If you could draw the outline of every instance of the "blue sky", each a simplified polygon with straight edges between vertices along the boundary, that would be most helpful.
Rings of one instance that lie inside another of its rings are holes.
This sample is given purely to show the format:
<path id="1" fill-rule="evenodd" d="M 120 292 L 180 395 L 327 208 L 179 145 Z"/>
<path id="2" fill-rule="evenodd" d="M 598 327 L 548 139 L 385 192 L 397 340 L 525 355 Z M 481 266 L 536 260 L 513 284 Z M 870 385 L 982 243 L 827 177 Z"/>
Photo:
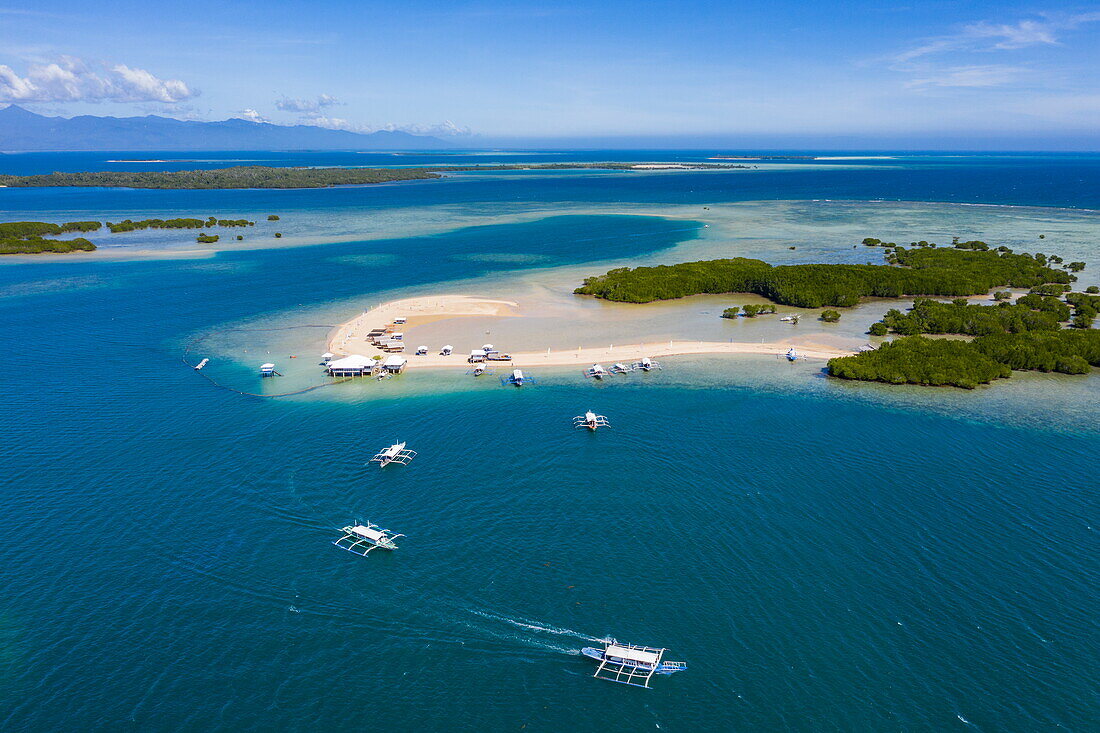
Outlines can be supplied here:
<path id="1" fill-rule="evenodd" d="M 48 114 L 159 114 L 200 120 L 242 116 L 287 124 L 298 122 L 359 130 L 397 128 L 443 135 L 467 132 L 490 137 L 710 136 L 830 136 L 985 135 L 1034 138 L 1100 136 L 1100 4 L 989 2 L 711 2 L 426 2 L 335 2 L 106 0 L 102 2 L 0 2 L 0 99 Z"/>

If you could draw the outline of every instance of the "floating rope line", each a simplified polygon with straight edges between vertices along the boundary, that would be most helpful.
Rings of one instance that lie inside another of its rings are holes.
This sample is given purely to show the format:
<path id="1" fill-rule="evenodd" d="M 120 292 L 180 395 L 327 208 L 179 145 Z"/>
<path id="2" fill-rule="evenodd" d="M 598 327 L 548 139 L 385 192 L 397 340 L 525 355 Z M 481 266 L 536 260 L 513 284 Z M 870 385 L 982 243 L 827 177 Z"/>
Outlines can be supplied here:
<path id="1" fill-rule="evenodd" d="M 223 384 L 203 371 L 195 368 L 198 362 L 192 363 L 188 357 L 193 349 L 212 335 L 236 332 L 263 332 L 282 331 L 309 328 L 316 328 L 333 329 L 338 327 L 330 325 L 309 324 L 310 325 L 267 328 L 236 328 L 224 329 L 194 337 L 187 342 L 181 360 L 185 364 L 216 387 L 245 396 L 264 398 L 277 398 L 298 395 L 350 381 L 356 377 L 343 377 L 327 383 L 315 385 L 294 391 L 270 394 L 255 393 L 242 390 Z"/>

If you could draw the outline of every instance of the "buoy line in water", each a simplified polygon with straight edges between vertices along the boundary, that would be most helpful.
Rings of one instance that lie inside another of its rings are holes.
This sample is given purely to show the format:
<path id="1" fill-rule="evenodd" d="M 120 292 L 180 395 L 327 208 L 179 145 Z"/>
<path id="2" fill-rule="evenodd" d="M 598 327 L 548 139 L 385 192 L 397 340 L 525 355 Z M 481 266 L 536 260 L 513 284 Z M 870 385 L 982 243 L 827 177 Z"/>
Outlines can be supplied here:
<path id="1" fill-rule="evenodd" d="M 245 396 L 264 398 L 275 398 L 299 395 L 352 380 L 355 377 L 345 377 L 323 384 L 315 385 L 294 391 L 281 393 L 267 394 L 254 393 L 242 390 L 223 384 L 203 371 L 196 368 L 198 362 L 192 363 L 188 358 L 191 351 L 199 344 L 213 335 L 237 332 L 261 332 L 282 331 L 307 328 L 322 328 L 331 330 L 338 327 L 331 325 L 310 324 L 306 325 L 268 328 L 235 328 L 223 329 L 194 337 L 188 341 L 180 360 L 216 387 Z"/>

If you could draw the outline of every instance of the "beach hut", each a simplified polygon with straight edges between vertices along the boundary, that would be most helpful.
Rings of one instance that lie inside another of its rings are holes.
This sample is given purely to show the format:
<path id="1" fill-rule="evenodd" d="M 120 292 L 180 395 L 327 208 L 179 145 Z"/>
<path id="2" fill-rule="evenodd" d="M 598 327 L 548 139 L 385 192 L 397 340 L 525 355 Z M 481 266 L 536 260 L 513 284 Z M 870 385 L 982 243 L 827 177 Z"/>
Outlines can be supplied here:
<path id="1" fill-rule="evenodd" d="M 394 318 L 393 322 L 398 325 L 407 323 L 407 317 L 400 316 Z"/>
<path id="2" fill-rule="evenodd" d="M 428 351 L 428 346 L 422 345 L 417 347 L 415 354 L 419 356 L 426 355 Z"/>
<path id="3" fill-rule="evenodd" d="M 261 365 L 260 370 L 261 377 L 267 377 L 282 376 L 277 372 L 275 370 L 275 363 L 266 363 Z"/>
<path id="4" fill-rule="evenodd" d="M 330 352 L 326 352 L 321 356 L 322 360 L 322 363 L 326 364 L 330 362 L 336 355 Z"/>
<path id="5" fill-rule="evenodd" d="M 406 357 L 399 355 L 393 355 L 386 358 L 382 364 L 382 371 L 393 374 L 401 373 L 407 365 L 408 361 Z"/>
<path id="6" fill-rule="evenodd" d="M 470 363 L 482 362 L 485 361 L 485 350 L 476 349 L 471 351 L 467 361 Z"/>
<path id="7" fill-rule="evenodd" d="M 353 377 L 371 375 L 375 362 L 370 358 L 360 355 L 351 355 L 341 359 L 330 361 L 326 366 L 327 371 L 331 376 L 338 377 Z"/>

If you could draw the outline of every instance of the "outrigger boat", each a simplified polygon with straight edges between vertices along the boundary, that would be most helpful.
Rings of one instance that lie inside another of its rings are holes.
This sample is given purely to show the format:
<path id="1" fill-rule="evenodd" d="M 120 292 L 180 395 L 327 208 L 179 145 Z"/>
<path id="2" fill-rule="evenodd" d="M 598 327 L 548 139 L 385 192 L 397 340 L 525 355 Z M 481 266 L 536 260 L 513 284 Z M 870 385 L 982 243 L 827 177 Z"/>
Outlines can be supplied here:
<path id="1" fill-rule="evenodd" d="M 650 679 L 656 674 L 669 674 L 685 670 L 687 666 L 685 662 L 663 661 L 663 654 L 667 649 L 626 644 L 622 644 L 614 640 L 607 640 L 604 648 L 586 647 L 581 650 L 581 654 L 601 663 L 593 676 L 597 678 L 629 685 L 648 688 Z"/>
<path id="2" fill-rule="evenodd" d="M 573 418 L 573 424 L 575 428 L 586 428 L 593 431 L 600 427 L 611 427 L 606 417 L 595 413 L 591 411 L 587 411 L 583 416 L 577 416 Z"/>
<path id="3" fill-rule="evenodd" d="M 501 383 L 504 385 L 511 385 L 519 387 L 529 383 L 536 383 L 533 378 L 525 376 L 521 369 L 514 369 L 509 376 L 501 376 Z"/>
<path id="4" fill-rule="evenodd" d="M 649 371 L 653 369 L 663 369 L 660 363 L 648 357 L 644 357 L 641 361 L 633 363 L 632 368 L 636 370 Z"/>
<path id="5" fill-rule="evenodd" d="M 381 468 L 393 463 L 401 465 L 406 465 L 418 454 L 414 451 L 406 449 L 406 442 L 401 442 L 394 444 L 375 455 L 369 462 L 378 462 Z"/>
<path id="6" fill-rule="evenodd" d="M 785 356 L 789 362 L 793 362 L 802 357 L 795 352 L 793 347 L 788 350 Z"/>
<path id="7" fill-rule="evenodd" d="M 621 363 L 615 363 L 610 369 L 611 373 L 625 374 L 632 370 L 632 369 Z"/>
<path id="8" fill-rule="evenodd" d="M 474 376 L 481 376 L 486 370 L 486 365 L 483 363 L 477 363 L 474 367 L 472 371 Z"/>
<path id="9" fill-rule="evenodd" d="M 594 364 L 584 373 L 586 377 L 602 380 L 602 378 L 608 374 L 607 370 L 599 363 Z"/>
<path id="10" fill-rule="evenodd" d="M 364 525 L 358 523 L 342 528 L 343 535 L 332 543 L 336 546 L 358 555 L 365 557 L 372 549 L 396 550 L 397 546 L 393 540 L 406 535 L 391 532 L 369 522 Z"/>

